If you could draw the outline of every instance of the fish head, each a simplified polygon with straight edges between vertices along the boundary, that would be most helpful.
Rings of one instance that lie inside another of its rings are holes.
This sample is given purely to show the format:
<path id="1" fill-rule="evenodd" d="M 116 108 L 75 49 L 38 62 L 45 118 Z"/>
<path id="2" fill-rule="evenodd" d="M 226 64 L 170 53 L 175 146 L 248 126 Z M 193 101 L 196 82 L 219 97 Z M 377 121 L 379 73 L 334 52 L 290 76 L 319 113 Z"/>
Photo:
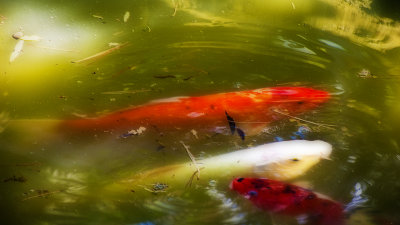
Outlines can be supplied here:
<path id="1" fill-rule="evenodd" d="M 285 180 L 294 178 L 303 174 L 323 159 L 328 159 L 332 151 L 332 147 L 329 143 L 322 141 L 293 140 L 291 141 L 286 141 L 271 143 L 265 150 L 258 159 L 258 160 L 253 169 L 254 174 L 260 177 L 266 177 L 279 180 Z"/>
<path id="2" fill-rule="evenodd" d="M 312 109 L 329 100 L 330 96 L 329 92 L 324 91 L 311 88 L 303 87 L 274 87 L 272 88 L 264 88 L 253 90 L 254 94 L 256 100 L 261 103 L 264 103 L 269 107 L 265 107 L 273 110 L 277 110 L 282 112 L 295 113 L 300 113 Z M 271 107 L 271 104 L 274 104 L 274 107 Z"/>

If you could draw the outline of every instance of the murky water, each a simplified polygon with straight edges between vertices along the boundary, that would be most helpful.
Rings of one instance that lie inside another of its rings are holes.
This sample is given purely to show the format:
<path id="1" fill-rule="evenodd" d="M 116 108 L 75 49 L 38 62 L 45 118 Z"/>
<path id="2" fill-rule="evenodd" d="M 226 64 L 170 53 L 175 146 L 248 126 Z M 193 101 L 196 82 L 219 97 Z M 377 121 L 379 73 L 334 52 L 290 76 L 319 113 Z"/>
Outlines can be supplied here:
<path id="1" fill-rule="evenodd" d="M 399 146 L 400 116 L 400 68 L 397 62 L 400 56 L 400 24 L 396 21 L 376 15 L 366 1 L 307 0 L 269 1 L 254 0 L 250 1 L 192 1 L 184 0 L 124 1 L 120 0 L 105 2 L 87 0 L 78 2 L 41 0 L 37 1 L 0 1 L 0 167 L 1 224 L 296 224 L 296 219 L 278 216 L 258 209 L 245 199 L 229 190 L 230 177 L 196 181 L 189 187 L 184 187 L 189 179 L 159 187 L 162 192 L 154 193 L 154 183 L 132 185 L 122 190 L 113 190 L 112 185 L 141 172 L 190 160 L 181 142 L 188 146 L 195 157 L 199 159 L 273 141 L 278 137 L 289 140 L 301 125 L 312 130 L 304 137 L 310 140 L 321 139 L 334 145 L 331 160 L 324 160 L 300 177 L 292 180 L 344 204 L 350 202 L 355 184 L 362 184 L 364 198 L 368 200 L 357 214 L 363 221 L 355 224 L 399 224 L 400 218 L 397 214 L 400 207 L 400 151 Z M 140 135 L 123 138 L 110 134 L 105 137 L 83 136 L 60 136 L 56 133 L 47 131 L 48 125 L 66 119 L 92 117 L 157 99 L 178 96 L 196 96 L 224 92 L 245 90 L 273 86 L 306 86 L 328 91 L 333 95 L 329 102 L 314 110 L 300 115 L 300 119 L 288 118 L 270 124 L 267 130 L 242 141 L 238 136 L 210 135 L 206 138 L 197 139 L 191 130 L 182 131 L 179 135 Z M 10 63 L 10 55 L 18 41 L 10 36 L 20 30 L 27 36 L 40 36 L 41 41 L 25 40 L 21 53 Z M 78 61 L 124 43 L 128 43 L 101 57 Z M 322 126 L 314 123 L 334 126 Z"/>

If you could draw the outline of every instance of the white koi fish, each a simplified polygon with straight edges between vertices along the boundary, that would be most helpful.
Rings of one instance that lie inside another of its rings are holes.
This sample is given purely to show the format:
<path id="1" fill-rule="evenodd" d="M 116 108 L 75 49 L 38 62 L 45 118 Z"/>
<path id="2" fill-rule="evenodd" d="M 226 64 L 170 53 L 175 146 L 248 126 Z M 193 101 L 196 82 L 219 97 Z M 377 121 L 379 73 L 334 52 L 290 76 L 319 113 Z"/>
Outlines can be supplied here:
<path id="1" fill-rule="evenodd" d="M 200 169 L 200 181 L 207 181 L 211 179 L 226 178 L 241 176 L 246 176 L 267 177 L 271 179 L 282 180 L 291 179 L 303 174 L 322 159 L 326 159 L 331 155 L 332 147 L 329 143 L 322 141 L 293 140 L 289 141 L 275 142 L 228 153 L 197 161 L 196 165 L 191 162 L 182 164 L 172 165 L 154 169 L 143 173 L 133 175 L 129 178 L 113 184 L 110 188 L 115 190 L 126 189 L 132 189 L 136 185 L 149 185 L 157 183 L 162 183 L 170 185 L 174 185 L 187 182 L 190 178 L 195 176 L 197 172 L 196 166 Z"/>

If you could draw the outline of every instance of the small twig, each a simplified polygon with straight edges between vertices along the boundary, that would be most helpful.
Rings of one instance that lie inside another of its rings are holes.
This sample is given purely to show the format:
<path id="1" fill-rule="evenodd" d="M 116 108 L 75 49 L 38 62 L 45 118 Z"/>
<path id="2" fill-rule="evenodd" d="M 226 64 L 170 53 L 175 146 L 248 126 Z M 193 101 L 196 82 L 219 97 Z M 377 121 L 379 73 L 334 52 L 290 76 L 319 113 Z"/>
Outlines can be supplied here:
<path id="1" fill-rule="evenodd" d="M 335 125 L 333 125 L 325 124 L 313 122 L 308 120 L 302 119 L 298 117 L 292 116 L 288 114 L 281 112 L 277 110 L 273 109 L 272 111 L 279 114 L 284 115 L 291 118 L 301 121 L 316 125 L 319 127 L 323 127 L 328 129 L 332 129 L 335 130 L 335 128 L 331 127 Z"/>
<path id="2" fill-rule="evenodd" d="M 193 182 L 194 177 L 197 173 L 198 174 L 199 171 L 196 170 L 191 176 L 187 183 L 186 182 L 185 188 L 191 187 L 191 186 Z M 204 169 L 204 167 L 203 167 L 198 170 L 200 170 Z"/>
<path id="3" fill-rule="evenodd" d="M 147 187 L 143 185 L 138 185 L 138 186 L 143 188 L 145 190 L 152 193 L 158 193 L 167 192 L 164 190 L 154 190 Z"/>
<path id="4" fill-rule="evenodd" d="M 148 32 L 151 32 L 151 28 L 146 24 L 147 29 L 148 27 Z"/>
<path id="5" fill-rule="evenodd" d="M 186 182 L 185 188 L 191 187 L 191 186 L 193 182 L 194 176 L 198 173 L 197 169 L 191 176 L 187 183 Z"/>
<path id="6" fill-rule="evenodd" d="M 167 192 L 163 190 L 159 190 L 155 191 L 157 190 L 152 190 L 146 187 L 143 187 L 144 189 L 145 190 L 152 193 L 156 193 Z"/>
<path id="7" fill-rule="evenodd" d="M 73 63 L 79 63 L 86 62 L 86 61 L 98 59 L 98 58 L 103 57 L 123 47 L 127 45 L 129 43 L 127 42 L 122 44 L 121 44 L 114 47 L 98 53 L 91 56 L 87 57 L 83 59 L 71 61 Z"/>
<path id="8" fill-rule="evenodd" d="M 61 192 L 64 190 L 58 190 L 56 191 L 48 192 L 32 196 L 22 199 L 22 201 L 24 201 L 35 198 L 47 196 L 52 194 Z"/>
<path id="9" fill-rule="evenodd" d="M 197 173 L 195 173 L 197 176 L 197 180 L 201 179 L 200 178 L 200 168 L 198 166 L 194 156 L 193 155 L 190 151 L 189 148 L 189 146 L 185 145 L 183 141 L 180 141 L 180 142 L 183 146 L 187 152 L 195 167 L 196 167 Z"/>
<path id="10" fill-rule="evenodd" d="M 175 3 L 174 11 L 172 15 L 174 17 L 176 15 L 178 8 L 178 3 Z"/>

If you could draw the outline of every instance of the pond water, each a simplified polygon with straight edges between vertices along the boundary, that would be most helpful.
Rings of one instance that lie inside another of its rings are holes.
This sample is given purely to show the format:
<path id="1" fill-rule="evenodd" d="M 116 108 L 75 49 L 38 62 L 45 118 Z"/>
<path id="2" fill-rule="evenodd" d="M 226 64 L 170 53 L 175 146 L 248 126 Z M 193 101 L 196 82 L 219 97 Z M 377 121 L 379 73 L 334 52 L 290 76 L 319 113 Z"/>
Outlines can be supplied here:
<path id="1" fill-rule="evenodd" d="M 288 181 L 313 190 L 344 204 L 351 202 L 354 186 L 361 186 L 363 199 L 367 200 L 357 211 L 348 215 L 348 224 L 399 224 L 400 192 L 400 152 L 399 143 L 400 121 L 400 65 L 400 23 L 376 12 L 369 1 L 321 0 L 303 0 L 271 1 L 207 0 L 77 1 L 49 0 L 28 1 L 1 1 L 0 16 L 0 186 L 1 224 L 297 224 L 297 219 L 262 211 L 228 188 L 233 176 L 194 179 L 191 185 L 186 185 L 190 178 L 169 183 L 133 182 L 120 189 L 112 187 L 123 180 L 149 170 L 191 161 L 184 146 L 188 146 L 194 157 L 200 159 L 282 139 L 290 140 L 299 127 L 307 127 L 306 140 L 324 140 L 333 146 L 331 159 L 322 161 L 300 176 Z M 332 97 L 324 104 L 310 111 L 269 123 L 265 130 L 242 140 L 236 135 L 206 135 L 197 139 L 197 130 L 184 129 L 175 134 L 143 132 L 139 135 L 119 136 L 113 133 L 84 135 L 61 129 L 53 130 L 53 125 L 70 119 L 95 117 L 158 99 L 180 96 L 198 96 L 276 86 L 294 86 L 309 87 L 330 92 Z M 11 54 L 19 41 L 24 45 L 15 59 L 10 60 Z M 25 40 L 16 40 L 11 35 L 22 31 Z"/>

